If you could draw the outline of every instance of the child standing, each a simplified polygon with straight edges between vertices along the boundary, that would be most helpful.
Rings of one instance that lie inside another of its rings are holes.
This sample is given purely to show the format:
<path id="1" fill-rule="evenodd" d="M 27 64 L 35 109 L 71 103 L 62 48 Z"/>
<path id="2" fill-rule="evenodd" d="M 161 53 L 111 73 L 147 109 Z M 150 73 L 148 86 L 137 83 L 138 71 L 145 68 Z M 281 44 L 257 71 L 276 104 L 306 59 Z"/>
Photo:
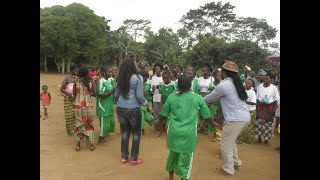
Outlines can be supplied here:
<path id="1" fill-rule="evenodd" d="M 211 124 L 216 124 L 211 117 L 210 111 L 204 100 L 200 95 L 190 92 L 191 84 L 193 77 L 186 74 L 182 74 L 178 79 L 178 84 L 179 92 L 171 94 L 167 99 L 161 111 L 160 122 L 163 121 L 163 117 L 168 117 L 167 147 L 169 150 L 169 154 L 167 159 L 166 170 L 169 171 L 169 180 L 173 180 L 173 175 L 174 173 L 182 179 L 189 179 L 191 174 L 193 155 L 195 149 L 197 132 L 197 124 L 199 112 L 200 111 L 204 119 L 209 120 Z"/>
<path id="2" fill-rule="evenodd" d="M 171 81 L 170 76 L 170 74 L 168 70 L 165 70 L 162 75 L 163 81 L 164 82 L 160 84 L 159 88 L 159 92 L 161 95 L 161 103 L 160 110 L 165 103 L 170 94 L 171 94 L 175 92 L 175 85 L 173 81 Z M 166 121 L 167 119 L 164 117 L 163 119 L 164 121 L 160 123 L 158 123 L 158 126 L 160 126 L 160 132 L 159 130 L 155 137 L 160 137 L 162 133 L 165 129 Z"/>
<path id="3" fill-rule="evenodd" d="M 98 143 L 104 143 L 105 141 L 105 137 L 109 135 L 110 132 L 114 132 L 114 127 L 115 123 L 114 116 L 114 99 L 113 94 L 115 90 L 115 88 L 112 84 L 110 79 L 112 76 L 112 68 L 107 66 L 103 66 L 100 71 L 101 75 L 101 77 L 98 83 L 97 88 L 97 98 L 96 113 L 100 121 L 100 133 L 98 141 Z"/>
<path id="4" fill-rule="evenodd" d="M 153 96 L 153 115 L 154 119 L 156 122 L 154 127 L 155 129 L 155 131 L 159 131 L 160 130 L 158 126 L 157 125 L 158 119 L 159 121 L 159 116 L 161 101 L 161 95 L 159 92 L 159 87 L 160 85 L 163 81 L 162 76 L 162 72 L 163 68 L 162 64 L 156 63 L 154 67 L 154 73 L 156 73 L 152 76 L 151 81 Z M 158 132 L 154 132 L 156 133 Z"/>
<path id="5" fill-rule="evenodd" d="M 43 119 L 44 121 L 47 117 L 48 119 L 48 116 L 47 109 L 50 104 L 51 100 L 51 96 L 49 92 L 47 92 L 48 88 L 48 86 L 47 85 L 43 85 L 42 87 L 42 91 L 43 91 L 40 95 L 40 97 L 41 103 L 44 109 L 44 115 Z"/>
<path id="6" fill-rule="evenodd" d="M 256 111 L 256 102 L 257 100 L 255 91 L 251 88 L 254 87 L 254 83 L 253 79 L 247 79 L 245 83 L 245 89 L 248 96 L 248 98 L 246 101 L 247 106 L 250 113 L 251 120 L 247 128 L 239 134 L 239 135 L 236 142 L 240 144 L 249 144 L 254 143 L 255 137 Z"/>
<path id="7" fill-rule="evenodd" d="M 146 71 L 141 71 L 141 76 L 143 77 L 144 83 L 144 93 L 145 97 L 148 102 L 149 106 L 152 107 L 152 91 L 151 84 L 149 78 L 149 73 Z M 142 113 L 141 124 L 142 133 L 144 136 L 145 132 L 144 130 L 145 126 L 145 121 L 150 125 L 152 125 L 154 120 L 153 116 L 152 115 L 149 111 L 146 105 L 141 105 L 141 115 Z"/>

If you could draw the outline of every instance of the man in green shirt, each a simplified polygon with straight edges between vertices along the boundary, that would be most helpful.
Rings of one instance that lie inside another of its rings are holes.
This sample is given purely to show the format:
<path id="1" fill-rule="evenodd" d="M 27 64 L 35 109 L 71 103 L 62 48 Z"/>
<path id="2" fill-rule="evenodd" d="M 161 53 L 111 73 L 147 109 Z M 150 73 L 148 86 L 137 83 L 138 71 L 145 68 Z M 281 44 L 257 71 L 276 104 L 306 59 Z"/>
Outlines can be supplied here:
<path id="1" fill-rule="evenodd" d="M 219 125 L 212 120 L 210 111 L 206 103 L 203 98 L 199 95 L 195 93 L 190 91 L 192 81 L 193 77 L 187 74 L 182 74 L 178 80 L 178 84 L 179 92 L 174 93 L 169 96 L 164 105 L 160 113 L 160 122 L 163 122 L 163 117 L 168 117 L 167 147 L 169 150 L 169 154 L 167 160 L 166 170 L 169 171 L 169 180 L 173 180 L 173 175 L 175 171 L 177 176 L 180 176 L 182 180 L 191 178 L 190 177 L 192 165 L 193 153 L 195 149 L 197 133 L 197 124 L 199 111 L 201 112 L 205 120 L 209 120 L 210 124 L 214 124 L 218 126 Z"/>

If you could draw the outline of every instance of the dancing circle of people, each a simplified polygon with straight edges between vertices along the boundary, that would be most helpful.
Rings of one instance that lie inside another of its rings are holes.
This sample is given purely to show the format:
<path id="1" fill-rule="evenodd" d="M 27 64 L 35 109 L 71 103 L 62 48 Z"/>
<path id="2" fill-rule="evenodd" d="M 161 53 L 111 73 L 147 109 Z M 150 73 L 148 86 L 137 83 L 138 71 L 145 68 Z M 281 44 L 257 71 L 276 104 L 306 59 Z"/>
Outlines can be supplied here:
<path id="1" fill-rule="evenodd" d="M 160 137 L 163 133 L 167 133 L 167 146 L 169 153 L 167 160 L 166 169 L 169 173 L 169 179 L 172 180 L 174 173 L 182 179 L 189 179 L 191 174 L 193 156 L 197 139 L 197 133 L 210 134 L 210 141 L 220 143 L 220 156 L 224 161 L 222 167 L 215 169 L 217 173 L 231 176 L 242 167 L 242 162 L 239 158 L 236 143 L 243 144 L 259 143 L 270 144 L 269 140 L 273 137 L 275 129 L 280 135 L 280 83 L 279 78 L 276 86 L 272 84 L 268 72 L 260 69 L 257 78 L 249 66 L 244 66 L 244 74 L 238 75 L 238 65 L 232 61 L 225 61 L 222 67 L 214 70 L 208 65 L 201 68 L 202 76 L 198 78 L 195 74 L 194 68 L 190 65 L 185 68 L 178 66 L 172 69 L 167 65 L 159 63 L 153 63 L 150 70 L 146 61 L 136 63 L 133 59 L 129 58 L 123 61 L 119 68 L 115 66 L 104 66 L 99 69 L 90 69 L 84 66 L 72 65 L 70 69 L 71 73 L 64 78 L 60 90 L 64 98 L 64 112 L 67 135 L 75 138 L 75 150 L 79 151 L 81 147 L 80 140 L 86 140 L 86 144 L 92 152 L 96 148 L 95 131 L 93 126 L 94 114 L 98 117 L 100 124 L 100 130 L 97 144 L 103 144 L 110 139 L 110 133 L 115 131 L 116 118 L 120 124 L 121 140 L 121 156 L 120 163 L 124 164 L 129 163 L 133 166 L 143 163 L 142 159 L 139 155 L 140 141 L 141 135 L 144 135 L 145 122 L 149 125 L 154 126 L 155 138 Z M 50 105 L 51 97 L 47 85 L 43 85 L 40 98 L 44 111 L 44 119 L 48 118 L 47 109 Z M 129 138 L 132 133 L 132 147 L 129 158 Z M 96 102 L 96 109 L 95 114 L 93 104 L 94 98 Z M 276 117 L 275 126 L 273 124 L 274 117 Z"/>

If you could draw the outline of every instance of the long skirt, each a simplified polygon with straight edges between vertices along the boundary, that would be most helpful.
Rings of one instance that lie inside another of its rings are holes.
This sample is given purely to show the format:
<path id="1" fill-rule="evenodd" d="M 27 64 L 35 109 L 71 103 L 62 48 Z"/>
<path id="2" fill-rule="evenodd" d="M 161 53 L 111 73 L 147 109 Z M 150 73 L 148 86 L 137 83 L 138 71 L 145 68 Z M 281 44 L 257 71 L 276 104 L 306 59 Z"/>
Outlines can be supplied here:
<path id="1" fill-rule="evenodd" d="M 75 121 L 74 108 L 74 100 L 71 100 L 65 96 L 64 99 L 64 113 L 66 126 L 66 130 L 68 134 L 70 134 L 74 131 L 76 120 Z"/>
<path id="2" fill-rule="evenodd" d="M 252 111 L 250 112 L 251 120 L 248 126 L 245 130 L 241 132 L 237 138 L 237 143 L 242 144 L 250 144 L 254 143 L 255 139 L 255 133 L 256 117 L 256 111 Z"/>

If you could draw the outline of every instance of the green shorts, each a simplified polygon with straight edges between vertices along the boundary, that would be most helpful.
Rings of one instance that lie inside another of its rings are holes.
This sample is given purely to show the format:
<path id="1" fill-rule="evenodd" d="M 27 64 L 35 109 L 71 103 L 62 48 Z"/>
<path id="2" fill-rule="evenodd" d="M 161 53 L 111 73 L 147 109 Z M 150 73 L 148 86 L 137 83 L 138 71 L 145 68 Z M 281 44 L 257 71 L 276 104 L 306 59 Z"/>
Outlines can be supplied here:
<path id="1" fill-rule="evenodd" d="M 169 154 L 167 160 L 166 170 L 169 171 L 174 171 L 176 175 L 180 177 L 185 179 L 189 179 L 191 174 L 192 164 L 193 156 L 193 152 L 191 153 L 179 153 L 169 150 Z"/>

